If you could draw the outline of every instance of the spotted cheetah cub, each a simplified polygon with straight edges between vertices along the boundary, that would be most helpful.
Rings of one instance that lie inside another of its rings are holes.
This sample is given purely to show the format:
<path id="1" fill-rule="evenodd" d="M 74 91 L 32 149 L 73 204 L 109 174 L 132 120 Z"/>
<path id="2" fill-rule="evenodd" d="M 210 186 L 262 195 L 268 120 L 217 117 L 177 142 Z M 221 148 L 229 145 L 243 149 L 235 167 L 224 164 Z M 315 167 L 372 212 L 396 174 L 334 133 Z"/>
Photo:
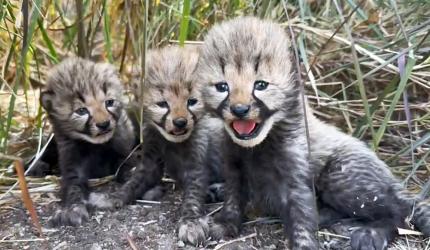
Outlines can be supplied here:
<path id="1" fill-rule="evenodd" d="M 225 136 L 224 143 L 226 190 L 223 210 L 216 218 L 211 230 L 214 238 L 238 234 L 244 207 L 249 199 L 262 210 L 281 217 L 292 249 L 319 249 L 316 235 L 318 222 L 317 210 L 313 189 L 314 181 L 322 212 L 328 209 L 339 219 L 351 219 L 360 222 L 351 235 L 351 246 L 353 250 L 376 249 L 385 249 L 396 234 L 396 228 L 405 226 L 405 219 L 411 212 L 413 201 L 403 196 L 403 189 L 384 163 L 362 142 L 317 119 L 312 114 L 308 114 L 311 158 L 307 157 L 308 151 L 302 99 L 300 95 L 300 84 L 295 77 L 298 73 L 291 50 L 289 37 L 281 26 L 275 23 L 250 17 L 244 17 L 225 22 L 213 27 L 206 37 L 199 62 L 197 78 L 209 111 L 219 117 L 224 123 Z M 417 206 L 412 222 L 426 235 L 430 234 L 429 202 L 421 202 Z"/>
<path id="2" fill-rule="evenodd" d="M 70 58 L 65 60 L 51 70 L 48 77 L 46 87 L 41 94 L 40 100 L 43 107 L 47 112 L 49 120 L 52 125 L 59 156 L 59 163 L 61 175 L 61 208 L 49 219 L 49 223 L 54 226 L 69 225 L 76 226 L 81 224 L 88 219 L 87 201 L 89 193 L 88 178 L 99 177 L 114 174 L 121 162 L 127 157 L 135 143 L 135 135 L 133 127 L 123 107 L 122 98 L 123 89 L 117 71 L 112 65 L 104 63 L 96 63 L 79 58 Z"/>
<path id="3" fill-rule="evenodd" d="M 131 178 L 117 191 L 106 200 L 106 196 L 98 197 L 94 196 L 94 200 L 104 200 L 104 205 L 98 207 L 105 208 L 120 207 L 135 200 L 148 190 L 160 184 L 164 171 L 177 182 L 183 190 L 183 197 L 181 207 L 181 216 L 179 221 L 178 232 L 179 237 L 182 241 L 197 245 L 205 241 L 208 236 L 208 225 L 206 219 L 202 218 L 204 210 L 204 205 L 209 183 L 213 183 L 220 179 L 219 169 L 222 163 L 219 151 L 219 141 L 217 136 L 222 130 L 222 124 L 218 120 L 204 115 L 204 108 L 200 93 L 195 87 L 194 80 L 194 73 L 198 59 L 198 51 L 192 48 L 181 48 L 174 46 L 149 51 L 147 58 L 147 74 L 142 99 L 144 109 L 142 157 L 144 163 L 135 170 Z"/>

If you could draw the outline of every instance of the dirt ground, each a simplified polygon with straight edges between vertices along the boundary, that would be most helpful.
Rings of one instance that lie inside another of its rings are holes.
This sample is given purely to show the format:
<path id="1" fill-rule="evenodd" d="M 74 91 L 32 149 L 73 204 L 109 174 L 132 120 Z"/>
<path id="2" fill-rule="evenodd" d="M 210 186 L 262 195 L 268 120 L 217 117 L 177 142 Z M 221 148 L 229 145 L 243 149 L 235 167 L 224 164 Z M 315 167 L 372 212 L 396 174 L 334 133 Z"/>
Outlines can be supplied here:
<path id="1" fill-rule="evenodd" d="M 78 228 L 66 227 L 52 229 L 47 227 L 47 220 L 49 216 L 56 209 L 58 200 L 53 193 L 45 193 L 34 199 L 46 239 L 42 240 L 36 236 L 30 223 L 28 214 L 17 196 L 16 202 L 0 207 L 0 249 L 88 249 L 92 250 L 111 249 L 133 249 L 134 244 L 136 249 L 266 249 L 285 249 L 285 243 L 282 226 L 275 220 L 255 220 L 247 222 L 239 238 L 243 240 L 231 239 L 226 242 L 219 242 L 209 241 L 205 246 L 195 247 L 187 246 L 176 237 L 176 222 L 179 216 L 178 209 L 180 202 L 180 191 L 169 190 L 158 203 L 139 203 L 127 206 L 117 211 L 92 211 L 91 220 Z M 430 240 L 425 240 L 418 238 L 401 236 L 390 247 L 390 249 L 430 249 Z M 329 242 L 337 241 L 341 245 L 340 249 L 348 249 L 348 240 L 333 236 L 329 236 L 327 232 L 322 232 L 320 239 L 321 249 L 331 249 Z M 220 204 L 207 204 L 208 213 L 220 207 Z M 104 187 L 103 190 L 110 189 L 113 187 Z"/>

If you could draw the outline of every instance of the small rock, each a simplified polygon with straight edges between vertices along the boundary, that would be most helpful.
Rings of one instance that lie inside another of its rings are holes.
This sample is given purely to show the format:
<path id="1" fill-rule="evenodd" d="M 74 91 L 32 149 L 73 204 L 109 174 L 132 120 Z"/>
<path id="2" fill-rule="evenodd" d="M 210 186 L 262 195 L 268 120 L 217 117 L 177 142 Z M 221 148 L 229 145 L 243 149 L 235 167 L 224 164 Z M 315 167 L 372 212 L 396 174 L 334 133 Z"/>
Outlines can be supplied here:
<path id="1" fill-rule="evenodd" d="M 91 250 L 102 250 L 102 247 L 97 243 L 93 243 L 90 249 Z"/>
<path id="2" fill-rule="evenodd" d="M 180 241 L 177 242 L 177 246 L 181 248 L 185 247 L 185 243 L 184 242 L 180 240 Z"/>
<path id="3" fill-rule="evenodd" d="M 55 250 L 66 249 L 67 245 L 67 243 L 68 242 L 64 241 L 60 243 L 53 248 L 53 250 Z"/>

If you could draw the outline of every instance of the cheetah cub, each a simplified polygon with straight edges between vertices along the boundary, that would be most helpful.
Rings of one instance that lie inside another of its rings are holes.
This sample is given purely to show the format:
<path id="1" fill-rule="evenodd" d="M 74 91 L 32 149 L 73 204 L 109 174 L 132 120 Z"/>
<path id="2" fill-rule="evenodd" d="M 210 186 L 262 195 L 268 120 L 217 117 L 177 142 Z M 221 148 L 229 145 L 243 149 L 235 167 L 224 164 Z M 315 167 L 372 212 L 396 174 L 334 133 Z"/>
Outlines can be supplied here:
<path id="1" fill-rule="evenodd" d="M 203 216 L 205 200 L 209 184 L 221 180 L 219 170 L 222 163 L 219 149 L 219 141 L 217 136 L 222 130 L 222 124 L 219 120 L 205 116 L 203 104 L 200 93 L 195 87 L 193 78 L 198 58 L 198 51 L 192 48 L 181 48 L 173 46 L 149 51 L 147 58 L 147 76 L 144 85 L 142 100 L 144 109 L 143 116 L 143 137 L 142 154 L 143 164 L 135 170 L 131 178 L 113 194 L 101 197 L 93 196 L 94 200 L 105 200 L 100 208 L 107 208 L 120 207 L 140 197 L 147 191 L 160 184 L 164 171 L 177 182 L 183 190 L 183 197 L 180 210 L 181 214 L 178 229 L 179 239 L 197 246 L 206 240 L 209 229 L 207 221 Z"/>
<path id="2" fill-rule="evenodd" d="M 211 228 L 212 236 L 217 238 L 237 234 L 240 229 L 244 206 L 249 199 L 261 210 L 282 217 L 291 249 L 319 249 L 316 235 L 318 222 L 317 210 L 313 189 L 313 179 L 322 212 L 328 209 L 339 219 L 354 219 L 361 223 L 351 234 L 351 249 L 385 249 L 396 234 L 396 227 L 402 227 L 406 217 L 410 214 L 413 202 L 403 197 L 402 188 L 384 163 L 362 142 L 317 119 L 308 113 L 311 159 L 306 156 L 308 152 L 303 107 L 300 95 L 300 85 L 296 77 L 297 72 L 290 46 L 290 40 L 283 28 L 275 23 L 245 16 L 212 27 L 205 39 L 198 67 L 197 79 L 209 111 L 223 121 L 225 130 L 224 146 L 226 187 L 224 206 Z M 413 221 L 427 236 L 430 232 L 429 202 L 421 202 L 415 210 Z"/>
<path id="3" fill-rule="evenodd" d="M 51 70 L 47 80 L 46 88 L 42 91 L 40 99 L 42 105 L 45 110 L 52 125 L 58 152 L 58 158 L 61 175 L 61 209 L 57 210 L 54 215 L 50 217 L 49 222 L 52 226 L 70 225 L 77 226 L 88 220 L 87 202 L 89 193 L 88 177 L 100 177 L 115 173 L 117 168 L 130 152 L 135 142 L 135 135 L 134 130 L 121 101 L 123 89 L 115 67 L 105 63 L 96 63 L 80 58 L 70 58 L 65 60 Z"/>

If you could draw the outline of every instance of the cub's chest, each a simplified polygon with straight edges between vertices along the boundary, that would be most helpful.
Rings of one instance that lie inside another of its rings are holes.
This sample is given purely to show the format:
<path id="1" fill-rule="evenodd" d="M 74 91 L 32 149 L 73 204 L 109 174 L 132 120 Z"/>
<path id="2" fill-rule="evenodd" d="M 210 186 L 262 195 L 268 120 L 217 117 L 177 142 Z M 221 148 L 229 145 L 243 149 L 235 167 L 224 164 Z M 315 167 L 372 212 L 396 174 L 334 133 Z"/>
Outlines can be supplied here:
<path id="1" fill-rule="evenodd" d="M 192 163 L 193 155 L 194 152 L 187 147 L 188 146 L 177 144 L 179 145 L 171 145 L 165 148 L 164 152 L 161 156 L 163 159 L 164 164 L 169 175 L 176 179 L 180 178 L 184 171 L 186 171 L 188 165 Z"/>

